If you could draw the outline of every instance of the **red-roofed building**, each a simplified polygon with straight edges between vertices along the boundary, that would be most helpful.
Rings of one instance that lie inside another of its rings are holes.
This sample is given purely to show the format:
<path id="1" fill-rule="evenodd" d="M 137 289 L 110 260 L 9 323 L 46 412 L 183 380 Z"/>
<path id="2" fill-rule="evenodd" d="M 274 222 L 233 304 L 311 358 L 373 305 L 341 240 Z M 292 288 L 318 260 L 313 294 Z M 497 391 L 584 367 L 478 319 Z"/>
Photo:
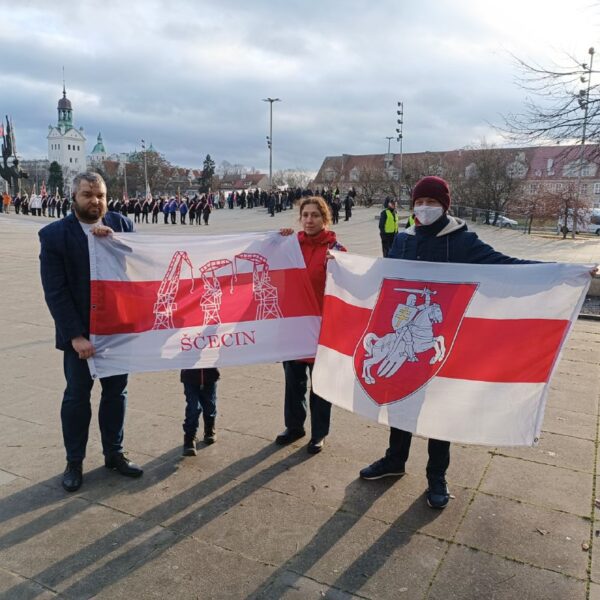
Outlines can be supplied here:
<path id="1" fill-rule="evenodd" d="M 332 189 L 338 187 L 342 193 L 352 188 L 366 194 L 377 188 L 379 192 L 371 199 L 378 200 L 387 195 L 399 195 L 399 181 L 401 173 L 404 186 L 403 199 L 408 196 L 413 185 L 420 177 L 430 174 L 454 179 L 475 176 L 477 153 L 493 151 L 505 156 L 503 160 L 512 177 L 522 181 L 522 195 L 536 194 L 544 190 L 555 194 L 580 180 L 580 200 L 600 208 L 600 148 L 596 145 L 586 145 L 580 170 L 581 146 L 546 146 L 522 148 L 501 148 L 456 150 L 443 152 L 430 152 L 395 154 L 330 156 L 325 158 L 313 182 L 313 187 Z"/>
<path id="2" fill-rule="evenodd" d="M 225 174 L 219 181 L 219 189 L 224 192 L 233 191 L 238 191 L 238 192 L 258 189 L 268 189 L 268 176 L 261 173 L 248 173 L 244 174 L 234 173 L 232 174 Z"/>

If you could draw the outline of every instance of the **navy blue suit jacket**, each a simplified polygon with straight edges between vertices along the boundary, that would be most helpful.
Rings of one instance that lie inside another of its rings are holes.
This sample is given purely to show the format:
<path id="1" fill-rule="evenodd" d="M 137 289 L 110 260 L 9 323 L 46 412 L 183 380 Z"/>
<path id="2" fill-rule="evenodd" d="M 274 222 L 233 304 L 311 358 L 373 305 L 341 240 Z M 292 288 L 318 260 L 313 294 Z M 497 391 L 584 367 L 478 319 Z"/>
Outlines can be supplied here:
<path id="1" fill-rule="evenodd" d="M 75 215 L 71 213 L 67 217 L 46 226 L 39 231 L 41 245 L 40 260 L 41 278 L 46 302 L 55 323 L 56 333 L 56 348 L 63 350 L 71 347 L 71 340 L 81 335 L 89 339 L 90 305 L 90 273 L 88 245 L 86 235 Z M 131 219 L 114 212 L 108 212 L 102 220 L 103 224 L 118 232 L 130 232 L 134 229 Z"/>

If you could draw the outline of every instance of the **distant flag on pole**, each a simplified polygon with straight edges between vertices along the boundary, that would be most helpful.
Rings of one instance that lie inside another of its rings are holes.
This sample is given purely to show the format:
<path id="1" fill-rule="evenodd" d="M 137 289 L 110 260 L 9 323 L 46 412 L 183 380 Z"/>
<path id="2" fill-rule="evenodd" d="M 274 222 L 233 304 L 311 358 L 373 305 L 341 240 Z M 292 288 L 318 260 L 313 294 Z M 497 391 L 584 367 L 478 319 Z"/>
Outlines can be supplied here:
<path id="1" fill-rule="evenodd" d="M 47 191 L 45 181 L 42 182 L 42 183 L 40 192 L 41 196 L 47 196 Z"/>
<path id="2" fill-rule="evenodd" d="M 10 141 L 13 152 L 13 156 L 17 156 L 16 144 L 14 134 L 14 127 L 12 123 L 12 118 L 10 121 L 10 126 L 9 131 Z M 7 127 L 8 125 L 8 118 L 7 120 Z"/>
<path id="3" fill-rule="evenodd" d="M 4 137 L 4 127 L 3 123 L 0 122 L 0 137 Z"/>
<path id="4" fill-rule="evenodd" d="M 150 186 L 148 183 L 146 186 L 146 198 L 147 200 L 151 200 L 152 198 L 151 189 L 150 191 Z"/>

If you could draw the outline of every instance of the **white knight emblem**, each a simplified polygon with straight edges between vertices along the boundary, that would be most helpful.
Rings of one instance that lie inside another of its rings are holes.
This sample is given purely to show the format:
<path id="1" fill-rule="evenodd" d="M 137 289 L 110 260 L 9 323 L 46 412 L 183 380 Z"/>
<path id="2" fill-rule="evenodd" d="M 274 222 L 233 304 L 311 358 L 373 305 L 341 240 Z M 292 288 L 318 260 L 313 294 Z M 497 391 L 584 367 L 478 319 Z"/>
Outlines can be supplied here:
<path id="1" fill-rule="evenodd" d="M 362 377 L 365 383 L 373 385 L 376 381 L 370 370 L 378 363 L 377 376 L 388 378 L 394 375 L 406 361 L 416 363 L 420 360 L 417 355 L 428 350 L 433 349 L 435 353 L 428 363 L 432 365 L 443 360 L 446 353 L 445 339 L 443 335 L 435 336 L 433 330 L 433 325 L 443 321 L 443 314 L 439 304 L 431 303 L 431 296 L 437 293 L 425 287 L 421 289 L 394 288 L 394 291 L 408 293 L 405 303 L 399 303 L 394 311 L 391 324 L 393 331 L 380 337 L 372 332 L 367 333 L 362 341 L 366 353 L 363 364 Z M 417 304 L 418 295 L 425 299 L 423 303 Z"/>

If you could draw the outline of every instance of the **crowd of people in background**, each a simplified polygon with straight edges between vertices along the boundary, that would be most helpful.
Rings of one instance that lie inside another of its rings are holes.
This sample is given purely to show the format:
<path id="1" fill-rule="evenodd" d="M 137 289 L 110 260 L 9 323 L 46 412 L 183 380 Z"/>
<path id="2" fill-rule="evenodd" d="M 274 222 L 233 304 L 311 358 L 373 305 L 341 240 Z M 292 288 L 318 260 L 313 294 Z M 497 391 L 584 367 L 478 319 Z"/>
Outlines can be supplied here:
<path id="1" fill-rule="evenodd" d="M 223 210 L 264 208 L 271 217 L 280 212 L 291 209 L 301 198 L 314 195 L 323 197 L 331 210 L 333 224 L 337 224 L 343 210 L 345 222 L 350 220 L 357 192 L 352 188 L 342 197 L 338 187 L 331 190 L 292 188 L 285 190 L 277 190 L 270 192 L 261 189 L 225 192 L 221 191 L 204 194 L 165 196 L 150 198 L 138 197 L 134 198 L 112 199 L 108 200 L 108 210 L 127 216 L 132 216 L 135 223 L 209 225 L 210 216 L 213 210 Z M 57 218 L 65 218 L 71 209 L 71 200 L 57 195 L 26 193 L 12 197 L 5 191 L 0 206 L 0 212 Z"/>
<path id="2" fill-rule="evenodd" d="M 58 218 L 66 217 L 71 208 L 71 201 L 66 198 L 61 198 L 60 196 L 35 194 L 35 193 L 30 194 L 25 193 L 11 197 L 7 192 L 4 192 L 2 200 L 0 204 L 0 212 L 20 214 Z"/>

